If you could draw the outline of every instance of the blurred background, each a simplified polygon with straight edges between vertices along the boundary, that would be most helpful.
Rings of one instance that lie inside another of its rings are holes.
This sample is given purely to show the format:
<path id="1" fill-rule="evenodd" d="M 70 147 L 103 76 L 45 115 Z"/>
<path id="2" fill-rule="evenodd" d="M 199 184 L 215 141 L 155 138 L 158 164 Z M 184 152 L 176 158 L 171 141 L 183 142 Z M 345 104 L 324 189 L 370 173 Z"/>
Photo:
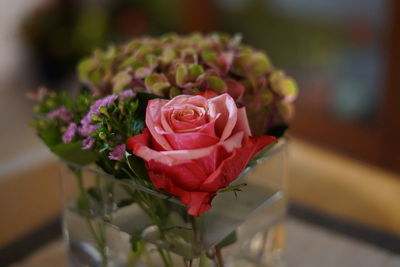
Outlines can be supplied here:
<path id="1" fill-rule="evenodd" d="M 25 94 L 43 84 L 54 90 L 67 90 L 78 85 L 74 75 L 76 62 L 97 47 L 103 47 L 108 43 L 118 43 L 140 35 L 157 35 L 172 31 L 179 33 L 221 31 L 232 33 L 242 32 L 244 41 L 260 49 L 265 49 L 275 65 L 284 69 L 298 81 L 300 90 L 295 117 L 290 130 L 292 139 L 289 189 L 292 203 L 292 211 L 295 215 L 313 220 L 320 215 L 346 222 L 355 229 L 369 229 L 390 238 L 400 236 L 400 117 L 400 76 L 398 64 L 400 60 L 400 2 L 396 0 L 342 0 L 330 1 L 308 0 L 49 0 L 0 0 L 0 7 L 0 146 L 0 252 L 19 251 L 14 258 L 29 254 L 33 250 L 20 246 L 26 238 L 57 224 L 60 210 L 57 163 L 27 125 L 32 117 L 32 104 L 25 98 Z M 380 245 L 388 240 L 369 236 L 368 232 L 360 232 L 357 237 L 368 241 L 381 240 Z"/>

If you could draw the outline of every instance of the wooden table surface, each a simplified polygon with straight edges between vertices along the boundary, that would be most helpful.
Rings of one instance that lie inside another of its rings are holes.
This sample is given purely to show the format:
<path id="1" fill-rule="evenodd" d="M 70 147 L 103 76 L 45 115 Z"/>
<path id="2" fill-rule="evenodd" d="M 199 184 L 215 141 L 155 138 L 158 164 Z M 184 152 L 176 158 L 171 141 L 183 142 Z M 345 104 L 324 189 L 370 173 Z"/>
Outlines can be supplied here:
<path id="1" fill-rule="evenodd" d="M 287 223 L 288 239 L 288 243 L 285 257 L 287 267 L 400 267 L 400 255 L 391 253 L 380 248 L 358 241 L 346 236 L 315 226 L 294 218 L 290 218 Z M 62 240 L 56 240 L 17 264 L 12 267 L 62 267 L 66 266 L 65 254 L 63 246 Z"/>

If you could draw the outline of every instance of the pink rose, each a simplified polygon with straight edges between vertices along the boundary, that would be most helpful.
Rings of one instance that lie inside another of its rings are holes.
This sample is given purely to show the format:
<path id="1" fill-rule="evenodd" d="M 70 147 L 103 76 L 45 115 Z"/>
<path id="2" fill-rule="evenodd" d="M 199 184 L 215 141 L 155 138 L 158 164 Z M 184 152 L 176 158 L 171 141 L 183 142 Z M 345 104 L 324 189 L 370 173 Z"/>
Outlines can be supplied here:
<path id="1" fill-rule="evenodd" d="M 143 133 L 128 139 L 127 144 L 132 153 L 145 160 L 149 176 L 154 186 L 158 189 L 162 189 L 180 198 L 183 204 L 189 206 L 188 213 L 197 217 L 211 208 L 211 201 L 218 191 L 227 186 L 235 179 L 246 166 L 249 160 L 265 147 L 275 141 L 275 137 L 267 136 L 252 137 L 248 123 L 245 108 L 238 109 L 232 97 L 227 94 L 223 94 L 209 99 L 202 96 L 179 95 L 171 100 L 156 99 L 149 101 L 146 112 L 146 128 Z"/>

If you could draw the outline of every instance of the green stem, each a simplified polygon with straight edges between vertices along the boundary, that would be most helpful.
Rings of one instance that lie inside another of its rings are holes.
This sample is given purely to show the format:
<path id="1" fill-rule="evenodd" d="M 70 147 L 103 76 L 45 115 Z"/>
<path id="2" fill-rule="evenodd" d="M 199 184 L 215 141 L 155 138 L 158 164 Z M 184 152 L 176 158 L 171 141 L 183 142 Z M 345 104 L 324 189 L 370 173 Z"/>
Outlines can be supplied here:
<path id="1" fill-rule="evenodd" d="M 144 244 L 144 252 L 146 260 L 149 266 L 153 266 L 153 263 L 151 257 L 148 252 L 146 244 L 144 242 L 143 246 Z"/>
<path id="2" fill-rule="evenodd" d="M 152 197 L 147 193 L 143 192 L 139 190 L 133 190 L 128 186 L 123 186 L 125 190 L 135 201 L 140 207 L 153 221 L 158 228 L 160 233 L 161 239 L 165 240 L 165 235 L 163 231 L 164 223 L 162 216 L 160 216 L 161 212 L 168 210 L 163 200 L 156 198 Z M 168 250 L 165 250 L 159 247 L 157 247 L 161 257 L 166 267 L 170 266 L 174 266 L 173 261 L 171 255 Z M 128 173 L 130 172 L 125 171 L 130 178 L 134 178 Z"/>
<path id="3" fill-rule="evenodd" d="M 223 259 L 222 257 L 221 248 L 217 246 L 215 246 L 215 255 L 217 262 L 217 266 L 219 267 L 223 267 L 224 265 Z"/>
<path id="4" fill-rule="evenodd" d="M 172 258 L 170 253 L 167 249 L 166 252 L 167 256 L 169 263 L 170 261 L 170 266 L 174 266 Z"/>
<path id="5" fill-rule="evenodd" d="M 157 247 L 157 249 L 161 257 L 165 267 L 173 266 L 171 261 L 171 265 L 169 261 L 167 258 L 164 253 L 164 250 L 159 247 Z"/>
<path id="6" fill-rule="evenodd" d="M 96 243 L 96 245 L 102 259 L 102 262 L 103 266 L 107 267 L 108 265 L 107 255 L 106 250 L 106 240 L 104 228 L 104 225 L 99 224 L 99 237 L 96 231 L 94 227 L 93 228 L 92 222 L 88 217 L 90 209 L 90 203 L 88 195 L 83 182 L 82 172 L 80 170 L 73 168 L 73 172 L 74 172 L 77 179 L 78 186 L 82 199 L 84 202 L 84 206 L 86 209 L 85 213 L 83 215 L 90 232 Z"/>

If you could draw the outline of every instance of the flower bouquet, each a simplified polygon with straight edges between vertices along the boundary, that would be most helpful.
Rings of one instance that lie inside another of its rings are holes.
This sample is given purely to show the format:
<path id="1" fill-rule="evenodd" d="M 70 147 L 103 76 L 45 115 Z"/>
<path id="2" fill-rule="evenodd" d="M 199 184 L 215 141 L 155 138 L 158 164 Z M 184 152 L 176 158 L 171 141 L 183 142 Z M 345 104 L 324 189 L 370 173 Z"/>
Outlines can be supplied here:
<path id="1" fill-rule="evenodd" d="M 178 36 L 173 33 L 159 38 L 140 38 L 123 45 L 111 46 L 105 50 L 96 50 L 92 56 L 81 61 L 78 67 L 82 87 L 75 97 L 62 93 L 49 92 L 43 88 L 30 96 L 39 102 L 35 107 L 37 115 L 32 123 L 40 138 L 65 164 L 63 179 L 65 238 L 71 264 L 77 266 L 246 266 L 271 263 L 271 255 L 265 252 L 274 252 L 278 226 L 273 226 L 283 218 L 285 211 L 283 188 L 285 172 L 285 141 L 282 137 L 292 113 L 292 103 L 297 93 L 296 83 L 282 71 L 274 68 L 265 53 L 240 43 L 240 37 L 221 34 Z"/>

